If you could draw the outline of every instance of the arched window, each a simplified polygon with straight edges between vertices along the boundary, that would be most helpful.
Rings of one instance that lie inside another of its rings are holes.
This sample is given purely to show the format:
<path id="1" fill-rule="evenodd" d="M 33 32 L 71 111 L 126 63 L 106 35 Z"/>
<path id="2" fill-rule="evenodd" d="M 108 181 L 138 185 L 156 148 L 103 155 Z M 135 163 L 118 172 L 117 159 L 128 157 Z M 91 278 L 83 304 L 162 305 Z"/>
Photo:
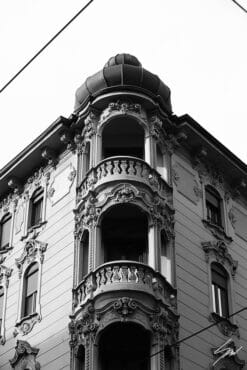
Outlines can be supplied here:
<path id="1" fill-rule="evenodd" d="M 4 301 L 4 290 L 3 286 L 0 286 L 0 337 L 1 335 L 1 330 L 3 317 Z"/>
<path id="2" fill-rule="evenodd" d="M 88 230 L 85 230 L 83 233 L 80 245 L 79 258 L 79 282 L 81 281 L 88 272 L 88 261 L 89 243 L 89 234 Z"/>
<path id="3" fill-rule="evenodd" d="M 222 209 L 221 198 L 219 194 L 212 186 L 208 185 L 205 189 L 206 206 L 207 216 L 207 220 L 211 223 L 218 226 L 222 226 Z"/>
<path id="4" fill-rule="evenodd" d="M 0 251 L 3 250 L 7 249 L 9 246 L 10 241 L 11 223 L 11 214 L 9 213 L 2 218 L 0 225 Z"/>
<path id="5" fill-rule="evenodd" d="M 36 312 L 37 291 L 38 287 L 38 263 L 34 263 L 27 269 L 24 276 L 23 289 L 23 300 L 22 313 L 22 317 L 25 317 L 30 315 Z"/>
<path id="6" fill-rule="evenodd" d="M 228 275 L 226 271 L 220 264 L 212 262 L 211 267 L 211 274 L 212 284 L 211 282 L 212 290 L 213 311 L 222 317 L 228 317 L 229 315 L 229 309 L 228 286 Z"/>
<path id="7" fill-rule="evenodd" d="M 146 214 L 137 206 L 130 204 L 122 204 L 111 207 L 102 220 L 102 237 L 104 257 L 104 262 L 108 262 L 116 260 L 130 260 L 145 263 L 147 262 L 148 231 L 148 222 Z"/>
<path id="8" fill-rule="evenodd" d="M 142 127 L 133 119 L 124 116 L 113 120 L 109 122 L 105 128 L 104 127 L 102 138 L 103 158 L 106 158 L 114 156 L 131 156 L 140 158 L 144 160 L 144 131 Z"/>

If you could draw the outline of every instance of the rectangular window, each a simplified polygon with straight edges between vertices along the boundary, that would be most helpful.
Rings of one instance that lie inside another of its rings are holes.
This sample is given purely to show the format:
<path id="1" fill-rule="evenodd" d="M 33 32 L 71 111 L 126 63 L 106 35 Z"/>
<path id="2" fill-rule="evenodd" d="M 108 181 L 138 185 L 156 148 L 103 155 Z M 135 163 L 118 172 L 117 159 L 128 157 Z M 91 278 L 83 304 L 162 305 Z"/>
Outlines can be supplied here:
<path id="1" fill-rule="evenodd" d="M 228 295 L 227 288 L 227 273 L 219 266 L 214 263 L 212 266 L 212 291 L 213 311 L 216 313 L 220 316 L 224 317 L 228 317 L 229 315 Z"/>
<path id="2" fill-rule="evenodd" d="M 38 273 L 38 264 L 36 263 L 30 267 L 27 271 L 26 275 L 25 276 L 25 295 L 23 315 L 25 317 L 35 312 L 36 312 L 36 305 L 37 293 Z"/>
<path id="3" fill-rule="evenodd" d="M 206 188 L 206 200 L 207 220 L 209 221 L 215 225 L 222 226 L 221 211 L 221 200 L 218 194 L 212 187 L 208 186 Z"/>
<path id="4" fill-rule="evenodd" d="M 31 205 L 30 212 L 31 212 L 30 219 L 30 227 L 40 224 L 42 221 L 43 200 L 43 190 L 41 189 L 36 193 L 35 193 L 31 201 Z"/>
<path id="5" fill-rule="evenodd" d="M 0 250 L 2 249 L 6 249 L 9 245 L 10 238 L 11 224 L 11 215 L 6 215 L 3 219 L 0 225 Z"/>

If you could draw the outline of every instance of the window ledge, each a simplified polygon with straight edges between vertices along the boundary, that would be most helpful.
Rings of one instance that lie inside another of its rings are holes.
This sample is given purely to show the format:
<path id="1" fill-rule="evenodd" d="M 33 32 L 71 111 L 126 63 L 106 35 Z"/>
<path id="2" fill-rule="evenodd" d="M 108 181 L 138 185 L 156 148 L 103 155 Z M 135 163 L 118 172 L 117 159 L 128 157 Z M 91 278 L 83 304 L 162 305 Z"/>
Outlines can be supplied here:
<path id="1" fill-rule="evenodd" d="M 13 249 L 13 246 L 11 245 L 6 246 L 8 247 L 0 248 L 0 255 L 3 254 L 7 253 L 8 252 Z"/>
<path id="2" fill-rule="evenodd" d="M 15 337 L 18 333 L 21 333 L 23 335 L 25 335 L 29 333 L 33 328 L 33 327 L 36 323 L 41 321 L 41 316 L 36 312 L 22 318 L 18 321 L 17 321 L 15 326 L 16 328 L 13 334 L 14 334 Z"/>
<path id="3" fill-rule="evenodd" d="M 27 232 L 23 237 L 22 235 L 21 241 L 25 240 L 26 238 L 30 237 L 31 234 L 35 234 L 37 237 L 37 234 L 43 226 L 47 224 L 47 221 L 43 221 L 37 224 L 32 226 L 33 227 L 28 228 Z"/>
<path id="4" fill-rule="evenodd" d="M 236 335 L 239 339 L 239 331 L 238 326 L 232 323 L 229 318 L 225 318 L 214 312 L 211 312 L 209 316 L 209 321 L 216 323 L 219 330 L 222 334 L 229 337 L 229 336 Z"/>
<path id="5" fill-rule="evenodd" d="M 222 239 L 226 241 L 227 242 L 232 242 L 233 240 L 231 237 L 226 234 L 222 226 L 217 225 L 206 219 L 202 219 L 202 222 L 206 228 L 208 228 L 214 236 L 218 239 Z"/>

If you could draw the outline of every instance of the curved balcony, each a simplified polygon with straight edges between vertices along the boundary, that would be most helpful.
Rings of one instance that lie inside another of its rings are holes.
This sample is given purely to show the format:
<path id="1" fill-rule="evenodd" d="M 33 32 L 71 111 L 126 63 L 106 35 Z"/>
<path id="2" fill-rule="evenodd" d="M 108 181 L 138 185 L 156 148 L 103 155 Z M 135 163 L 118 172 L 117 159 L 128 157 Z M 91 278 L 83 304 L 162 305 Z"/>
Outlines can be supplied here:
<path id="1" fill-rule="evenodd" d="M 91 189 L 99 186 L 107 182 L 114 181 L 120 181 L 127 180 L 131 181 L 140 182 L 150 187 L 154 190 L 159 192 L 164 195 L 167 195 L 171 190 L 170 186 L 162 178 L 160 174 L 144 161 L 138 158 L 134 157 L 119 156 L 117 157 L 113 157 L 107 158 L 102 161 L 95 167 L 88 171 L 84 179 L 81 183 L 78 189 L 79 199 L 83 198 L 87 193 Z"/>
<path id="2" fill-rule="evenodd" d="M 145 293 L 151 295 L 162 302 L 166 305 L 171 306 L 175 305 L 176 290 L 167 282 L 166 278 L 159 273 L 155 271 L 150 267 L 141 263 L 132 261 L 112 261 L 99 266 L 96 270 L 88 274 L 73 291 L 73 295 L 74 309 L 76 310 L 90 299 L 94 299 L 97 295 L 108 292 L 126 290 Z"/>

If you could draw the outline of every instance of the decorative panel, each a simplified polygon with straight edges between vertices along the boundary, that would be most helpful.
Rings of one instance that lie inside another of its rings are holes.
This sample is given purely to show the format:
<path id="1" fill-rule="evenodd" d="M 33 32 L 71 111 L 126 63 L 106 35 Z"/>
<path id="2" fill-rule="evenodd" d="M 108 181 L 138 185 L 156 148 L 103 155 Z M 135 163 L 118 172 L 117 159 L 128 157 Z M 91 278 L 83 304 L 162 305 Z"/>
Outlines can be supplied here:
<path id="1" fill-rule="evenodd" d="M 73 167 L 71 163 L 70 165 L 66 167 L 63 171 L 55 175 L 52 182 L 51 181 L 51 186 L 49 187 L 48 194 L 50 200 L 53 206 L 56 203 L 69 193 L 74 181 L 76 175 L 76 171 L 74 167 Z"/>
<path id="2" fill-rule="evenodd" d="M 242 212 L 238 209 L 234 207 L 232 211 L 232 212 L 234 216 L 234 223 L 235 233 L 242 238 L 247 241 L 247 226 L 246 228 L 247 222 L 247 215 Z"/>
<path id="3" fill-rule="evenodd" d="M 194 174 L 192 173 L 184 167 L 177 163 L 173 168 L 173 182 L 174 182 L 176 186 L 178 191 L 182 194 L 188 199 L 195 204 L 197 204 L 197 203 L 202 196 L 202 191 L 199 187 Z"/>

